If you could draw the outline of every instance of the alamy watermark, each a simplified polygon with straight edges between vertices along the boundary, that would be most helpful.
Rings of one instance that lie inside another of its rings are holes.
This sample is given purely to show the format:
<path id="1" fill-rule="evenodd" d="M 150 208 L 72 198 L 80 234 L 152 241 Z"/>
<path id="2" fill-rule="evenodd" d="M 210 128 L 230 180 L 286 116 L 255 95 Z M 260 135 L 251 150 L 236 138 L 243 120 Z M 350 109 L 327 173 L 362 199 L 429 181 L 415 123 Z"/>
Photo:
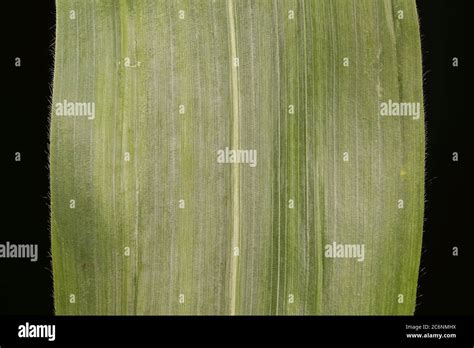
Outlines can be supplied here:
<path id="1" fill-rule="evenodd" d="M 18 330 L 18 338 L 45 338 L 49 341 L 55 341 L 56 333 L 56 326 L 53 324 L 47 324 L 41 325 L 35 324 L 31 324 L 27 321 L 24 325 L 19 325 Z"/>
<path id="2" fill-rule="evenodd" d="M 8 241 L 3 244 L 0 244 L 0 259 L 5 258 L 21 258 L 30 259 L 31 262 L 36 262 L 38 259 L 38 244 L 17 244 L 11 243 Z"/>
<path id="3" fill-rule="evenodd" d="M 357 261 L 361 262 L 365 260 L 365 244 L 340 244 L 336 242 L 331 243 L 333 244 L 327 244 L 325 247 L 325 254 L 324 254 L 326 258 L 353 258 L 357 259 Z"/>
<path id="4" fill-rule="evenodd" d="M 390 99 L 386 102 L 382 102 L 380 105 L 380 116 L 406 116 L 411 117 L 415 120 L 418 120 L 420 118 L 421 110 L 421 106 L 419 102 L 395 102 Z"/>
<path id="5" fill-rule="evenodd" d="M 257 150 L 230 149 L 227 147 L 223 149 L 217 151 L 217 162 L 222 164 L 223 163 L 240 163 L 247 164 L 251 167 L 256 167 L 257 163 Z"/>
<path id="6" fill-rule="evenodd" d="M 90 120 L 93 120 L 95 117 L 95 102 L 70 102 L 64 99 L 63 102 L 55 104 L 55 112 L 57 116 L 81 116 L 86 117 Z"/>

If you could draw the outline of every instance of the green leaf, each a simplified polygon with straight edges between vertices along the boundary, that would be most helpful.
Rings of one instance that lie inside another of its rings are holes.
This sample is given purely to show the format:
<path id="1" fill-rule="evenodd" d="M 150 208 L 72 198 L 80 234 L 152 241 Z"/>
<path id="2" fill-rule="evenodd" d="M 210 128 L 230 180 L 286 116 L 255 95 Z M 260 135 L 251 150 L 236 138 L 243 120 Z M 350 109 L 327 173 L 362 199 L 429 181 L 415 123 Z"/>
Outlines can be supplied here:
<path id="1" fill-rule="evenodd" d="M 414 313 L 422 235 L 424 194 L 424 130 L 421 51 L 417 12 L 414 0 L 259 0 L 93 1 L 57 0 L 57 29 L 50 153 L 51 166 L 52 248 L 56 314 L 106 314 L 320 314 L 324 315 L 355 314 L 399 315 Z"/>

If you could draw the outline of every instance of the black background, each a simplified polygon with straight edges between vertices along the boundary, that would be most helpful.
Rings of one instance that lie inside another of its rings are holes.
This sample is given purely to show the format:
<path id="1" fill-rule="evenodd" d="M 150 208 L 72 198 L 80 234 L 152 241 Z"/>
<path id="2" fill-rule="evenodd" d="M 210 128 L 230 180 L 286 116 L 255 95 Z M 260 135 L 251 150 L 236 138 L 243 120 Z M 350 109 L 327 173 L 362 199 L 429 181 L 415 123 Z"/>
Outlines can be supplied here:
<path id="1" fill-rule="evenodd" d="M 48 121 L 53 59 L 55 13 L 53 1 L 32 1 L 2 1 L 1 21 L 2 49 L 1 57 L 3 114 L 1 120 L 2 197 L 0 243 L 35 243 L 39 245 L 40 258 L 35 264 L 27 260 L 0 259 L 0 314 L 53 314 L 53 298 L 49 232 L 48 181 Z M 472 285 L 474 258 L 472 218 L 470 212 L 472 205 L 467 189 L 468 177 L 468 165 L 473 163 L 467 147 L 470 140 L 468 121 L 470 117 L 466 105 L 466 68 L 469 63 L 465 53 L 467 0 L 417 0 L 421 21 L 424 60 L 425 92 L 427 132 L 427 156 L 426 209 L 423 246 L 416 315 L 474 314 L 474 302 Z M 461 65 L 457 68 L 452 68 L 452 57 L 458 57 Z M 15 56 L 22 59 L 21 69 L 14 66 Z M 14 153 L 21 152 L 22 162 L 14 162 Z M 453 246 L 459 247 L 459 257 L 452 257 Z M 452 162 L 452 155 L 455 151 L 459 153 L 459 162 Z"/>

